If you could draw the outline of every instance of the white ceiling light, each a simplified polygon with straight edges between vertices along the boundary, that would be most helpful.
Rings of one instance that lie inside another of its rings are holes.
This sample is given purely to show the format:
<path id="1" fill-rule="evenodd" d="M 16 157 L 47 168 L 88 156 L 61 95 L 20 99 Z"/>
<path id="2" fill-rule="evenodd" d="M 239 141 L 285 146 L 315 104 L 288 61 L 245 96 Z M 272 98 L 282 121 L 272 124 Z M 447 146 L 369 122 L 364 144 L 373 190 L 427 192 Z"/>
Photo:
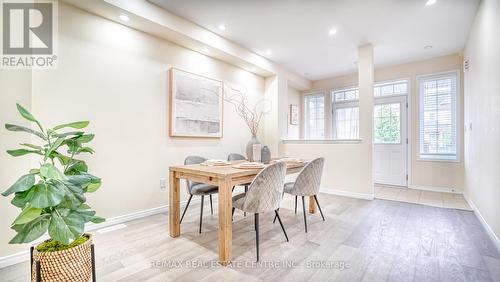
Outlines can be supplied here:
<path id="1" fill-rule="evenodd" d="M 204 46 L 202 49 L 203 52 L 208 52 L 209 51 L 208 47 Z"/>
<path id="2" fill-rule="evenodd" d="M 222 31 L 225 31 L 226 30 L 226 26 L 222 24 L 220 24 L 219 26 L 218 24 L 218 29 Z"/>
<path id="3" fill-rule="evenodd" d="M 267 51 L 266 49 L 266 53 L 265 51 L 266 55 L 272 55 L 272 50 L 268 49 Z"/>
<path id="4" fill-rule="evenodd" d="M 127 22 L 131 19 L 127 16 L 128 15 L 123 14 L 119 15 L 119 19 L 123 21 Z"/>
<path id="5" fill-rule="evenodd" d="M 428 0 L 425 5 L 428 6 L 434 5 L 437 1 L 438 0 Z"/>
<path id="6" fill-rule="evenodd" d="M 424 45 L 424 50 L 429 50 L 433 48 L 433 46 L 431 45 L 426 45 L 425 47 Z"/>
<path id="7" fill-rule="evenodd" d="M 337 32 L 337 30 L 333 28 L 329 30 L 329 35 L 332 36 L 336 34 Z"/>

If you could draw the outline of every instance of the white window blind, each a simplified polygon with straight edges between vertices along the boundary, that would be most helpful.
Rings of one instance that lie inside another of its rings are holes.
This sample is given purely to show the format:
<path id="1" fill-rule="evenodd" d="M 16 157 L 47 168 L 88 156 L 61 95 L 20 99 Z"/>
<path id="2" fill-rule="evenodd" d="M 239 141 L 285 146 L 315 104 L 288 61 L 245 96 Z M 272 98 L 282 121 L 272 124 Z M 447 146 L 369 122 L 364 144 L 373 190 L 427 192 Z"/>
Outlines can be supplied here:
<path id="1" fill-rule="evenodd" d="M 332 91 L 333 127 L 333 133 L 334 139 L 359 139 L 359 92 L 358 88 L 349 88 L 345 89 Z"/>
<path id="2" fill-rule="evenodd" d="M 305 135 L 306 139 L 324 139 L 325 135 L 324 125 L 325 123 L 324 108 L 324 102 L 325 98 L 323 92 L 318 94 L 309 94 L 305 96 Z"/>
<path id="3" fill-rule="evenodd" d="M 457 98 L 457 83 L 458 77 L 457 73 L 449 73 L 445 74 L 427 76 L 419 78 L 419 94 L 420 98 L 419 109 L 419 159 L 450 160 L 457 160 Z"/>

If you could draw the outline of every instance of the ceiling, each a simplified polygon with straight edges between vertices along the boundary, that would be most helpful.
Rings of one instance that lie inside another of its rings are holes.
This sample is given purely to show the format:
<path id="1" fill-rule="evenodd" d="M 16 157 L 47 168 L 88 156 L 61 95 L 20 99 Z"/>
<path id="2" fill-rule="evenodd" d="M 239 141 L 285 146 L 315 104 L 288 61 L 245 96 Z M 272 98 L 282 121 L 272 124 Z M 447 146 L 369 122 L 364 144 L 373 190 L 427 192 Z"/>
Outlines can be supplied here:
<path id="1" fill-rule="evenodd" d="M 376 67 L 396 64 L 450 54 L 462 51 L 480 0 L 437 0 L 435 4 L 426 7 L 426 0 L 254 0 L 149 0 L 150 2 L 191 21 L 275 62 L 298 74 L 313 80 L 349 73 L 356 70 L 357 46 L 368 43 L 374 44 L 375 63 Z M 333 36 L 329 34 L 332 29 L 337 30 Z M 219 25 L 225 25 L 225 30 L 220 29 Z"/>

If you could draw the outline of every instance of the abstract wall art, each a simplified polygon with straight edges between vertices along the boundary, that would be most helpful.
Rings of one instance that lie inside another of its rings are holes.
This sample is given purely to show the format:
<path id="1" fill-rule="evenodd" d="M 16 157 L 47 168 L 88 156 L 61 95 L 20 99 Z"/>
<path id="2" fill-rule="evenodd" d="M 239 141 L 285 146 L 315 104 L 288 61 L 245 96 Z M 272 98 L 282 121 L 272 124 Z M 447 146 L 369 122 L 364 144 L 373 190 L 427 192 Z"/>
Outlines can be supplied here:
<path id="1" fill-rule="evenodd" d="M 175 137 L 198 137 L 221 138 L 223 133 L 223 82 L 175 68 L 171 68 L 169 73 L 170 79 L 170 136 Z"/>

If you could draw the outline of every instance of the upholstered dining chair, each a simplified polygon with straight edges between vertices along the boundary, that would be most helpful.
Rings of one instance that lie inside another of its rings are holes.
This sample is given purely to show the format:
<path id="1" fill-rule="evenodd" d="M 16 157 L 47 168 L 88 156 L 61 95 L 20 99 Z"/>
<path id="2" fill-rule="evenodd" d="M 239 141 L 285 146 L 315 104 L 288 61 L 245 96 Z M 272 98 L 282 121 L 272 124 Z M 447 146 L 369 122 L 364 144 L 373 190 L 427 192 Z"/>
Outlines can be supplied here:
<path id="1" fill-rule="evenodd" d="M 236 153 L 231 153 L 230 155 L 229 153 L 227 160 L 230 161 L 246 160 L 246 159 L 243 155 Z M 246 183 L 241 186 L 244 186 L 245 192 L 246 193 L 248 191 L 248 187 L 250 184 L 251 183 Z M 246 212 L 244 212 L 244 216 L 246 216 Z M 232 189 L 234 192 L 234 187 Z"/>
<path id="2" fill-rule="evenodd" d="M 287 242 L 289 241 L 288 237 L 279 215 L 279 209 L 283 191 L 285 175 L 286 175 L 286 163 L 282 162 L 278 162 L 267 167 L 258 173 L 248 188 L 248 192 L 236 195 L 232 198 L 233 206 L 233 214 L 236 208 L 237 209 L 250 213 L 254 213 L 254 226 L 256 233 L 256 241 L 257 261 L 259 261 L 259 214 L 274 211 L 284 233 Z"/>
<path id="3" fill-rule="evenodd" d="M 218 193 L 218 187 L 212 185 L 201 183 L 194 182 L 192 181 L 186 180 L 186 186 L 188 194 L 190 195 L 186 206 L 181 217 L 180 222 L 181 224 L 183 219 L 191 200 L 194 195 L 201 196 L 201 205 L 199 227 L 199 232 L 201 235 L 202 223 L 203 212 L 204 200 L 204 196 L 208 195 L 210 199 L 210 205 L 211 213 L 213 216 L 212 194 Z M 208 159 L 198 156 L 187 156 L 184 162 L 185 165 L 196 164 L 202 163 Z"/>
<path id="4" fill-rule="evenodd" d="M 303 215 L 304 217 L 305 231 L 307 234 L 307 224 L 305 204 L 305 196 L 313 196 L 320 212 L 322 218 L 324 222 L 325 219 L 318 201 L 317 196 L 319 192 L 322 174 L 324 163 L 324 158 L 317 158 L 310 162 L 302 169 L 297 177 L 295 182 L 291 182 L 285 183 L 284 188 L 284 193 L 290 194 L 295 196 L 295 213 L 297 213 L 297 197 L 302 196 Z M 276 220 L 276 215 L 274 221 Z"/>

